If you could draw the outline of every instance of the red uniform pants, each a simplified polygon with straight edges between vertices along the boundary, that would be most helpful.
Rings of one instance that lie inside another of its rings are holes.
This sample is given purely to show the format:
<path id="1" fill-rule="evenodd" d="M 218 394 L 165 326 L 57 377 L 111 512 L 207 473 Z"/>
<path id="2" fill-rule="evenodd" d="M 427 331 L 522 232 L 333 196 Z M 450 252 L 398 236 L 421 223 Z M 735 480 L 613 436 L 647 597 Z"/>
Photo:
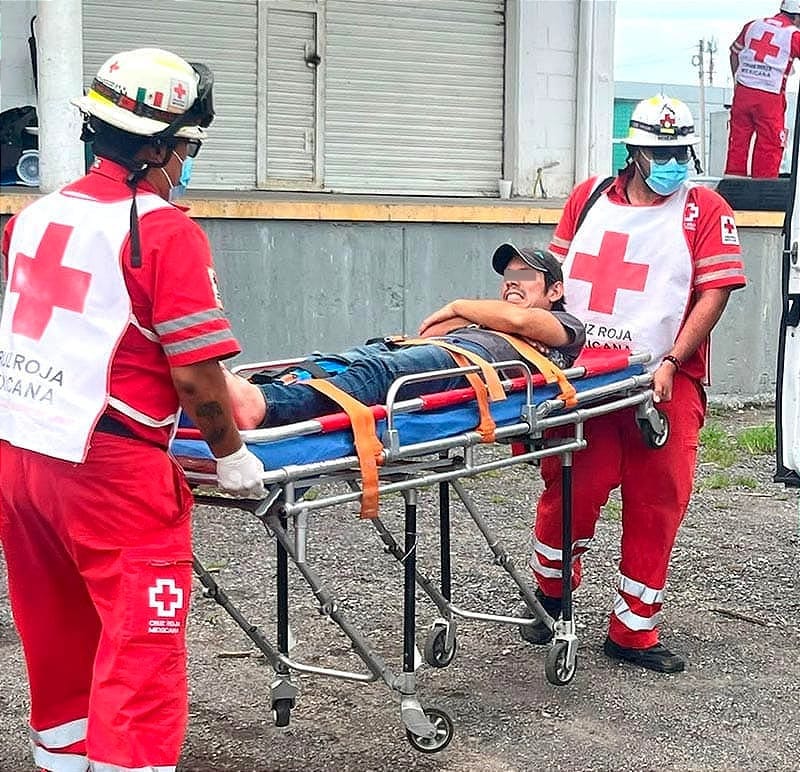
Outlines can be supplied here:
<path id="1" fill-rule="evenodd" d="M 31 699 L 30 721 L 36 765 L 57 772 L 87 769 L 90 761 L 105 772 L 119 772 L 146 767 L 165 772 L 176 769 L 188 718 L 186 667 L 185 626 L 191 588 L 191 494 L 176 463 L 164 450 L 143 442 L 96 433 L 85 464 L 73 464 L 0 443 L 0 529 L 8 569 L 9 597 L 26 659 Z"/>
<path id="2" fill-rule="evenodd" d="M 672 547 L 688 504 L 693 484 L 699 433 L 704 417 L 705 399 L 701 384 L 679 372 L 674 379 L 672 401 L 658 405 L 670 420 L 670 435 L 664 447 L 654 450 L 645 445 L 632 408 L 589 420 L 585 425 L 587 448 L 573 455 L 573 550 L 572 585 L 578 587 L 581 577 L 580 555 L 589 547 L 601 508 L 614 488 L 621 486 L 622 506 L 622 536 L 619 584 L 609 628 L 610 638 L 624 647 L 647 648 L 658 642 L 657 626 Z M 561 460 L 554 455 L 541 461 L 545 489 L 538 504 L 534 533 L 534 549 L 530 564 L 544 594 L 555 598 L 561 595 L 562 547 L 561 520 Z M 555 431 L 562 436 L 569 436 L 569 429 Z"/>
<path id="3" fill-rule="evenodd" d="M 786 99 L 784 93 L 772 93 L 736 84 L 730 115 L 730 128 L 727 159 L 725 174 L 748 176 L 748 159 L 752 135 L 756 135 L 752 158 L 751 173 L 752 178 L 778 178 L 786 137 L 785 121 Z"/>

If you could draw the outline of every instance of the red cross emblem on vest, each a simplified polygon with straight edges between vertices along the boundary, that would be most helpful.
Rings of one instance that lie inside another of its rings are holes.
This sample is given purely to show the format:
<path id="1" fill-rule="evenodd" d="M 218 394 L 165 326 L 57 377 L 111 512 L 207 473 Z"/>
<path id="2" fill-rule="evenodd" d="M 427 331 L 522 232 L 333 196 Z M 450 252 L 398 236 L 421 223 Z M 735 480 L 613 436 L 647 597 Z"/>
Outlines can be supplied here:
<path id="1" fill-rule="evenodd" d="M 19 294 L 11 325 L 12 332 L 35 340 L 41 339 L 53 315 L 54 308 L 60 308 L 83 314 L 87 294 L 92 277 L 90 273 L 62 265 L 65 249 L 73 228 L 62 224 L 50 223 L 46 229 L 33 258 L 18 252 L 16 257 L 9 287 L 10 291 Z"/>
<path id="2" fill-rule="evenodd" d="M 767 56 L 776 56 L 780 53 L 780 49 L 777 45 L 773 45 L 771 42 L 774 36 L 772 32 L 765 31 L 761 38 L 750 40 L 749 48 L 755 52 L 755 60 L 759 62 L 764 62 Z"/>
<path id="3" fill-rule="evenodd" d="M 639 292 L 643 292 L 650 266 L 643 264 L 625 262 L 625 255 L 629 238 L 628 234 L 607 231 L 603 235 L 598 255 L 576 252 L 570 274 L 570 278 L 586 281 L 592 285 L 587 309 L 606 314 L 613 314 L 617 292 L 622 289 Z"/>

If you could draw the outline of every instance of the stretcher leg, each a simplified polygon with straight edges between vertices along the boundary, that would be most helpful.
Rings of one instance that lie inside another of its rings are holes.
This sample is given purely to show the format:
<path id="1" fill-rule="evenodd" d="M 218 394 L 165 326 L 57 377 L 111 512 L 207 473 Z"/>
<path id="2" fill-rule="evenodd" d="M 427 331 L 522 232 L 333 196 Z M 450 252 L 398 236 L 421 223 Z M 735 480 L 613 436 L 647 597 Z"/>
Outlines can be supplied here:
<path id="1" fill-rule="evenodd" d="M 416 666 L 416 604 L 415 600 L 417 580 L 416 561 L 416 550 L 418 541 L 417 524 L 417 507 L 418 493 L 415 488 L 404 491 L 405 552 L 403 556 L 404 574 L 403 671 L 397 681 L 401 697 L 401 717 L 407 731 L 407 737 L 412 746 L 424 752 L 436 752 L 444 748 L 453 737 L 453 725 L 448 715 L 442 711 L 434 709 L 424 710 L 416 696 L 415 670 Z"/>
<path id="2" fill-rule="evenodd" d="M 467 614 L 460 610 L 455 611 L 460 615 L 485 621 L 491 621 L 509 624 L 534 624 L 541 621 L 551 625 L 552 621 L 531 588 L 528 576 L 517 568 L 512 558 L 480 512 L 467 491 L 459 480 L 453 480 L 451 484 L 473 521 L 484 537 L 494 556 L 494 563 L 504 569 L 512 578 L 519 589 L 523 599 L 536 617 L 522 619 L 522 618 L 473 613 Z"/>
<path id="3" fill-rule="evenodd" d="M 562 573 L 561 601 L 562 611 L 561 618 L 553 625 L 554 637 L 546 658 L 545 671 L 548 681 L 555 685 L 564 685 L 570 682 L 575 675 L 577 664 L 577 639 L 573 617 L 572 586 L 571 570 L 564 569 Z M 572 567 L 572 502 L 573 490 L 572 471 L 573 453 L 569 451 L 561 455 L 562 497 L 562 566 Z"/>
<path id="4" fill-rule="evenodd" d="M 448 482 L 440 482 L 438 486 L 439 496 L 440 530 L 440 554 L 441 576 L 441 589 L 442 595 L 447 601 L 451 601 L 451 545 L 450 540 L 451 524 L 450 515 L 451 511 L 450 504 L 450 488 Z"/>

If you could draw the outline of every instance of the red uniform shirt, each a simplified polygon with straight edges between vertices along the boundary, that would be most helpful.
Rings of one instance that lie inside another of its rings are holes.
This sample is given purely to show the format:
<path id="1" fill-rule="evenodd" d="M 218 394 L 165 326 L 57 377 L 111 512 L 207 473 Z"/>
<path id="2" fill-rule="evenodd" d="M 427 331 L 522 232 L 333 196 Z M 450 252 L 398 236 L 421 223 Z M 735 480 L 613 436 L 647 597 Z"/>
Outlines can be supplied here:
<path id="1" fill-rule="evenodd" d="M 687 314 L 696 301 L 698 294 L 706 290 L 725 287 L 738 288 L 746 285 L 741 254 L 741 249 L 735 227 L 733 213 L 726 201 L 714 191 L 702 186 L 695 186 L 689 191 L 683 221 L 683 230 L 693 261 L 693 291 Z M 577 220 L 599 179 L 594 177 L 577 185 L 569 196 L 549 246 L 554 255 L 563 262 L 567 255 L 575 233 Z M 683 370 L 700 381 L 707 375 L 707 341 L 684 364 Z M 622 173 L 604 193 L 610 202 L 622 206 L 630 206 L 625 191 L 626 184 L 633 172 L 629 170 Z M 652 206 L 660 205 L 657 200 Z"/>
<path id="2" fill-rule="evenodd" d="M 208 241 L 202 229 L 177 207 L 170 205 L 140 217 L 141 267 L 131 266 L 129 236 L 125 241 L 122 251 L 123 272 L 134 315 L 140 327 L 157 335 L 159 340 L 151 340 L 133 324 L 129 325 L 113 358 L 110 379 L 110 394 L 146 415 L 153 415 L 152 406 L 177 408 L 178 404 L 170 369 L 213 359 L 224 359 L 238 354 L 240 349 L 222 309 Z M 84 195 L 107 203 L 131 198 L 131 190 L 124 181 L 128 171 L 107 159 L 99 159 L 86 176 L 67 186 L 64 191 Z M 137 436 L 167 446 L 172 427 L 148 427 L 108 407 L 106 412 L 131 429 Z M 2 254 L 7 256 L 15 218 L 11 218 L 3 233 Z M 140 183 L 141 191 L 156 192 L 146 183 Z"/>
<path id="3" fill-rule="evenodd" d="M 794 58 L 800 58 L 800 29 L 792 34 L 788 62 L 784 71 L 781 92 L 785 91 L 786 81 L 789 74 L 791 74 Z M 745 24 L 737 37 L 730 46 L 730 52 L 738 56 L 745 46 L 747 33 L 753 23 L 760 20 L 751 20 Z M 779 13 L 772 17 L 768 17 L 764 20 L 781 27 L 789 27 L 793 26 L 789 15 L 783 13 Z M 765 43 L 768 46 L 770 42 L 768 39 Z"/>

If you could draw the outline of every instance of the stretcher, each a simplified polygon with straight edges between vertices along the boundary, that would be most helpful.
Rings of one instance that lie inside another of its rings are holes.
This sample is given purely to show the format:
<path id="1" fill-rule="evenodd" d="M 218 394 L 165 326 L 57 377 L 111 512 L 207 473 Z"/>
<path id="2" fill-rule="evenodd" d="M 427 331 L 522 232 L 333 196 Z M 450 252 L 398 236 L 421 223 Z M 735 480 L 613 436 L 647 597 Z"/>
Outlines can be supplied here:
<path id="1" fill-rule="evenodd" d="M 572 564 L 572 455 L 586 446 L 582 425 L 592 417 L 632 408 L 646 443 L 655 448 L 667 441 L 667 419 L 653 406 L 652 377 L 645 369 L 650 354 L 586 350 L 558 383 L 548 383 L 524 361 L 494 363 L 506 398 L 489 403 L 492 428 L 487 434 L 485 408 L 476 396 L 474 379 L 469 387 L 402 400 L 397 394 L 410 382 L 480 373 L 480 366 L 468 365 L 400 378 L 391 385 L 385 405 L 369 408 L 379 445 L 375 452 L 375 491 L 366 491 L 363 454 L 355 446 L 350 414 L 343 412 L 285 426 L 242 432 L 244 443 L 264 462 L 266 495 L 262 500 L 232 498 L 215 490 L 214 461 L 209 449 L 192 427 L 179 427 L 171 449 L 185 471 L 197 502 L 251 511 L 276 541 L 276 640 L 275 645 L 235 606 L 215 578 L 195 556 L 194 569 L 207 594 L 229 614 L 273 667 L 276 677 L 270 688 L 275 725 L 287 726 L 298 694 L 291 673 L 313 674 L 356 682 L 382 682 L 400 698 L 401 718 L 410 744 L 424 753 L 442 750 L 453 736 L 453 722 L 444 711 L 421 705 L 416 688 L 416 586 L 420 586 L 439 612 L 427 635 L 423 653 L 426 664 L 442 669 L 454 661 L 458 620 L 518 625 L 544 623 L 555 633 L 544 662 L 546 678 L 555 685 L 566 685 L 575 676 L 577 645 L 569 571 L 564 572 L 561 619 L 553 621 L 538 601 L 528 571 L 520 571 L 462 484 L 463 479 L 556 455 L 563 467 L 563 565 Z M 404 539 L 396 539 L 374 510 L 367 514 L 386 552 L 403 565 L 403 626 L 401 670 L 395 673 L 342 611 L 336 597 L 324 585 L 308 561 L 307 542 L 312 513 L 393 493 L 403 496 Z M 451 490 L 455 493 L 492 552 L 494 562 L 505 571 L 530 612 L 527 616 L 501 615 L 459 606 L 453 599 L 450 540 Z M 366 668 L 363 673 L 303 663 L 290 657 L 288 570 L 291 560 L 319 603 L 319 612 L 339 627 Z M 418 491 L 431 485 L 439 489 L 439 583 L 421 571 L 417 563 L 417 523 Z M 475 450 L 487 441 L 512 446 L 509 455 L 482 460 Z M 289 361 L 243 365 L 235 370 L 243 376 L 293 363 Z M 549 438 L 547 429 L 571 425 L 571 437 Z"/>

